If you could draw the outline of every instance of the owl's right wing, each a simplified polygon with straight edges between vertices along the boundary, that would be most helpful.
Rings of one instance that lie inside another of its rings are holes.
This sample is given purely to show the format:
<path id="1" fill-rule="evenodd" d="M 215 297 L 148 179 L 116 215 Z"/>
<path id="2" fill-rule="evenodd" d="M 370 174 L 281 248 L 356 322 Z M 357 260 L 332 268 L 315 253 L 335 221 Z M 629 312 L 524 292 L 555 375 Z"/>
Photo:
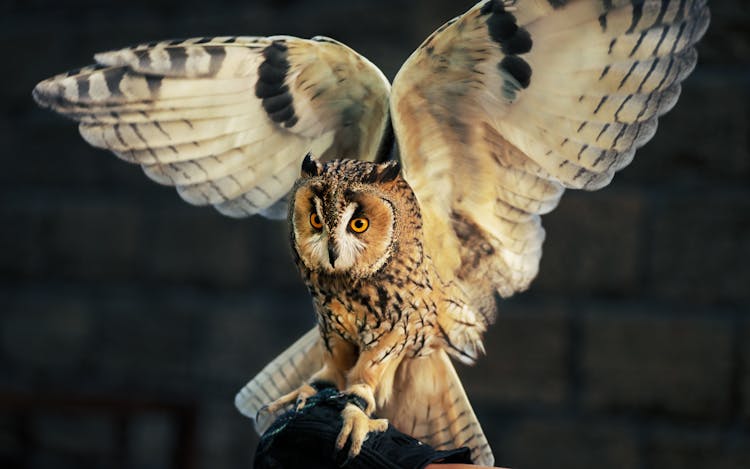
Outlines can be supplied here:
<path id="1" fill-rule="evenodd" d="M 654 136 L 658 118 L 676 103 L 681 83 L 694 68 L 697 56 L 694 46 L 708 27 L 709 15 L 706 0 L 486 0 L 436 31 L 412 54 L 394 80 L 391 98 L 392 117 L 406 178 L 416 193 L 423 210 L 426 240 L 439 273 L 461 285 L 478 316 L 457 305 L 454 319 L 476 331 L 494 320 L 495 309 L 494 294 L 509 296 L 528 287 L 537 272 L 544 235 L 539 216 L 554 209 L 566 188 L 594 190 L 608 185 L 614 173 L 629 164 L 636 150 Z"/>
<path id="2" fill-rule="evenodd" d="M 225 215 L 240 217 L 258 213 L 273 217 L 286 217 L 284 198 L 299 174 L 300 163 L 308 151 L 323 159 L 341 157 L 375 160 L 388 120 L 388 97 L 391 86 L 381 72 L 366 59 L 341 43 L 322 37 L 306 40 L 285 36 L 268 37 L 228 37 L 198 38 L 146 44 L 95 55 L 97 64 L 47 79 L 37 85 L 33 94 L 39 104 L 80 122 L 80 134 L 93 146 L 110 150 L 126 161 L 140 164 L 148 176 L 159 183 L 175 186 L 184 200 L 196 205 L 213 205 Z"/>

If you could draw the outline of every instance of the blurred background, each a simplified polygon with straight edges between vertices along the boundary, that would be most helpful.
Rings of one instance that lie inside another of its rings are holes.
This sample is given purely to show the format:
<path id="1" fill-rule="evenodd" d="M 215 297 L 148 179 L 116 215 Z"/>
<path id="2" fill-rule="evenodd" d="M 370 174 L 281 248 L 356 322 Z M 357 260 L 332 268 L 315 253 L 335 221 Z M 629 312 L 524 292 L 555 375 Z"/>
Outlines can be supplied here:
<path id="1" fill-rule="evenodd" d="M 474 4 L 469 0 L 330 0 L 326 1 L 132 0 L 127 2 L 26 0 L 0 1 L 0 143 L 0 468 L 250 468 L 257 438 L 249 421 L 234 410 L 233 397 L 246 381 L 314 323 L 310 301 L 290 258 L 285 224 L 258 219 L 229 220 L 211 209 L 187 206 L 172 189 L 154 185 L 136 168 L 83 143 L 73 123 L 34 106 L 30 91 L 40 79 L 89 63 L 94 52 L 158 39 L 213 35 L 324 34 L 345 42 L 377 63 L 391 79 L 412 50 L 436 27 Z M 743 0 L 724 0 L 712 3 L 713 23 L 699 49 L 701 59 L 676 108 L 660 121 L 660 131 L 610 187 L 597 193 L 568 193 L 557 210 L 543 219 L 548 233 L 540 275 L 529 291 L 501 304 L 498 322 L 487 334 L 487 356 L 475 367 L 458 369 L 500 464 L 517 468 L 747 469 L 750 465 L 750 25 L 750 6 Z"/>

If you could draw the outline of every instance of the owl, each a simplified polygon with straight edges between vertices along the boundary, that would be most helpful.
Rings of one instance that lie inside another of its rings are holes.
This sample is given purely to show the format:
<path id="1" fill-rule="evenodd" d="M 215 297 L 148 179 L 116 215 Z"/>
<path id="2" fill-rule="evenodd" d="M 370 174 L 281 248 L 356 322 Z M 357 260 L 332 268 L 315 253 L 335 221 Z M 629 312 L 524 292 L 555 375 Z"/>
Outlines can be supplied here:
<path id="1" fill-rule="evenodd" d="M 609 184 L 615 172 L 630 164 L 636 150 L 654 136 L 658 118 L 677 103 L 681 83 L 696 65 L 695 45 L 709 26 L 707 0 L 484 0 L 432 33 L 407 60 L 391 83 L 372 63 L 340 42 L 324 37 L 211 37 L 150 43 L 95 55 L 96 64 L 39 82 L 32 94 L 39 104 L 78 121 L 81 134 L 93 146 L 110 150 L 125 161 L 141 165 L 148 178 L 175 187 L 182 198 L 195 205 L 211 205 L 230 217 L 257 215 L 288 220 L 293 255 L 316 309 L 317 325 L 263 369 L 237 394 L 236 405 L 263 432 L 278 414 L 324 387 L 334 386 L 347 397 L 337 447 L 355 457 L 368 434 L 392 425 L 440 449 L 468 445 L 475 463 L 493 465 L 492 453 L 450 359 L 472 364 L 484 351 L 482 335 L 494 320 L 498 301 L 526 289 L 537 273 L 544 235 L 540 217 L 554 209 L 566 189 L 596 190 Z"/>

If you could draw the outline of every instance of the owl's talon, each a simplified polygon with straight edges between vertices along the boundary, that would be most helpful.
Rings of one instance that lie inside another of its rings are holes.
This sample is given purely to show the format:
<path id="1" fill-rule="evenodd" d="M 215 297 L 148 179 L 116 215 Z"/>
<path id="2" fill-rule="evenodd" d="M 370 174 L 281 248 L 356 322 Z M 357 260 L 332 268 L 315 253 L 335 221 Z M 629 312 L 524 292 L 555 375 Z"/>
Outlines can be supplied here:
<path id="1" fill-rule="evenodd" d="M 345 407 L 341 414 L 343 423 L 339 434 L 336 441 L 336 446 L 337 450 L 343 449 L 347 442 L 350 441 L 350 446 L 346 460 L 342 465 L 344 465 L 360 453 L 363 444 L 370 432 L 382 432 L 386 430 L 388 425 L 387 419 L 372 419 L 365 414 L 360 408 L 353 404 L 349 403 Z"/>
<path id="2" fill-rule="evenodd" d="M 255 421 L 259 421 L 263 419 L 268 415 L 270 415 L 269 406 L 270 405 L 266 404 L 259 408 L 257 412 L 256 411 Z"/>
<path id="3" fill-rule="evenodd" d="M 297 411 L 301 410 L 305 406 L 308 396 L 301 394 L 297 397 L 295 405 L 295 410 Z"/>

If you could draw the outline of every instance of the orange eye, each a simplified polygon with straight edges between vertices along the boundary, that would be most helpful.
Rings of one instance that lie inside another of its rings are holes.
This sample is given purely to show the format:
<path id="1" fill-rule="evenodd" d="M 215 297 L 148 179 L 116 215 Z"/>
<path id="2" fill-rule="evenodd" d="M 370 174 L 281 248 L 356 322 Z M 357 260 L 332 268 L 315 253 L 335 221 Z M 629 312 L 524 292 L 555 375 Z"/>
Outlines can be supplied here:
<path id="1" fill-rule="evenodd" d="M 358 217 L 352 219 L 349 224 L 351 230 L 356 233 L 362 233 L 367 230 L 369 226 L 369 222 L 367 218 Z"/>
<path id="2" fill-rule="evenodd" d="M 320 218 L 317 213 L 312 213 L 310 216 L 310 223 L 312 227 L 319 230 L 323 228 L 323 224 Z"/>

